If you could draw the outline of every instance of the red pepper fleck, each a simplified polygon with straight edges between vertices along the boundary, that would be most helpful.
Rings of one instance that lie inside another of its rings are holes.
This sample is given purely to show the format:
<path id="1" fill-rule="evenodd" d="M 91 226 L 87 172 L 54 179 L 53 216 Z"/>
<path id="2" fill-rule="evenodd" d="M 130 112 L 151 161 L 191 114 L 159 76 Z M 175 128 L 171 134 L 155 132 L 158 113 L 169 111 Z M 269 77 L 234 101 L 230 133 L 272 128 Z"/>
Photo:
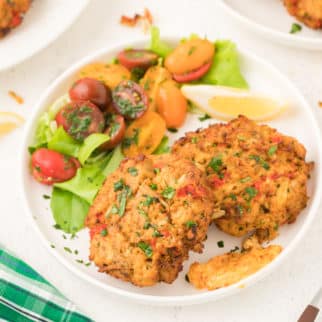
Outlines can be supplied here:
<path id="1" fill-rule="evenodd" d="M 271 180 L 276 180 L 281 177 L 281 175 L 277 173 L 273 173 L 270 177 Z"/>
<path id="2" fill-rule="evenodd" d="M 100 224 L 98 225 L 97 225 L 91 228 L 89 232 L 90 234 L 90 238 L 91 240 L 94 236 L 95 235 L 99 233 L 103 230 L 106 229 L 106 224 Z"/>
<path id="3" fill-rule="evenodd" d="M 274 136 L 276 137 L 272 137 L 271 140 L 272 142 L 277 144 L 282 142 L 282 137 L 280 136 Z"/>
<path id="4" fill-rule="evenodd" d="M 152 238 L 150 242 L 150 246 L 153 248 L 155 248 L 156 244 L 156 240 L 158 240 L 156 238 Z"/>
<path id="5" fill-rule="evenodd" d="M 189 184 L 177 190 L 177 196 L 180 197 L 184 197 L 188 195 L 190 195 L 194 198 L 196 198 L 203 197 L 206 193 L 206 189 L 203 187 L 196 187 L 196 186 L 192 184 Z"/>
<path id="6" fill-rule="evenodd" d="M 170 232 L 167 230 L 165 230 L 161 232 L 164 237 L 169 237 L 170 236 Z"/>
<path id="7" fill-rule="evenodd" d="M 154 166 L 152 167 L 160 169 L 164 167 L 164 163 L 159 162 L 159 163 L 154 164 Z"/>
<path id="8" fill-rule="evenodd" d="M 225 183 L 225 180 L 223 179 L 221 179 L 216 176 L 215 176 L 210 180 L 213 182 L 211 182 L 213 186 L 217 188 L 221 186 Z"/>
<path id="9" fill-rule="evenodd" d="M 16 27 L 21 24 L 22 20 L 22 18 L 18 13 L 14 13 L 14 14 L 11 21 L 10 26 L 12 27 Z"/>

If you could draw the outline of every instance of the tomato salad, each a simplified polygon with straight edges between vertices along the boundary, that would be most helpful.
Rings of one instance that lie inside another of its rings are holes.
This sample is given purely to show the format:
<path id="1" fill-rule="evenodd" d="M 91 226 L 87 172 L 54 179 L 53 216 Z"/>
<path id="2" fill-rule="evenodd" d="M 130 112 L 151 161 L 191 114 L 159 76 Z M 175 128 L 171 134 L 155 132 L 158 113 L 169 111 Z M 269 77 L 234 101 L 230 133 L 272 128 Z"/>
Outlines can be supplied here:
<path id="1" fill-rule="evenodd" d="M 143 154 L 164 153 L 169 150 L 167 129 L 180 128 L 184 123 L 191 105 L 179 89 L 183 83 L 212 84 L 239 87 L 247 87 L 247 83 L 240 73 L 235 45 L 229 41 L 213 42 L 195 35 L 183 40 L 174 48 L 160 39 L 157 27 L 151 27 L 151 42 L 149 48 L 135 48 L 125 49 L 118 53 L 113 62 L 94 62 L 85 66 L 79 71 L 77 81 L 71 85 L 68 94 L 61 97 L 40 117 L 36 131 L 35 145 L 30 147 L 31 157 L 31 172 L 35 180 L 43 184 L 54 186 L 51 198 L 51 207 L 57 227 L 68 233 L 74 233 L 83 227 L 83 222 L 89 207 L 107 175 L 116 169 L 123 158 Z"/>

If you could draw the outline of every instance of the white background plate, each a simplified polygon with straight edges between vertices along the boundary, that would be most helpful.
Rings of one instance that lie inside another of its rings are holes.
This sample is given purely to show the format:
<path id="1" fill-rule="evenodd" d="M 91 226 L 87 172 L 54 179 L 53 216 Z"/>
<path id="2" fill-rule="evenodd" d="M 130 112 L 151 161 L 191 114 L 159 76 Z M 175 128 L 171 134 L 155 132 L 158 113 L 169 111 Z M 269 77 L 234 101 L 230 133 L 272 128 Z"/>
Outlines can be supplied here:
<path id="1" fill-rule="evenodd" d="M 284 6 L 282 0 L 249 0 L 245 1 L 235 0 L 219 0 L 219 2 L 225 10 L 228 13 L 237 21 L 249 29 L 256 32 L 265 37 L 283 44 L 307 49 L 322 50 L 322 30 L 314 30 L 307 27 L 302 23 L 297 21 L 296 18 L 290 15 Z M 302 31 L 295 34 L 290 34 L 289 32 L 293 23 L 297 22 L 302 26 Z"/>
<path id="2" fill-rule="evenodd" d="M 145 288 L 138 288 L 98 272 L 94 266 L 89 267 L 76 263 L 75 259 L 82 259 L 87 261 L 89 241 L 87 230 L 83 230 L 76 239 L 64 239 L 61 231 L 56 230 L 52 227 L 54 223 L 49 208 L 49 201 L 43 199 L 42 195 L 50 193 L 50 189 L 35 182 L 29 172 L 29 157 L 27 147 L 31 144 L 36 122 L 40 114 L 59 96 L 65 93 L 70 86 L 77 70 L 86 63 L 97 60 L 109 61 L 119 51 L 126 47 L 143 47 L 147 44 L 145 40 L 127 43 L 116 47 L 102 50 L 78 63 L 69 69 L 52 84 L 43 95 L 29 120 L 22 146 L 21 173 L 21 183 L 25 202 L 32 225 L 40 235 L 42 240 L 50 251 L 71 271 L 103 289 L 141 302 L 165 305 L 189 304 L 218 299 L 222 297 L 236 292 L 262 278 L 275 269 L 278 265 L 297 244 L 304 234 L 315 214 L 320 201 L 321 189 L 321 166 L 322 144 L 318 128 L 309 107 L 297 89 L 272 66 L 244 51 L 241 51 L 241 69 L 253 90 L 263 92 L 270 95 L 287 99 L 290 103 L 291 109 L 280 117 L 269 124 L 283 132 L 299 139 L 308 149 L 307 160 L 314 160 L 316 165 L 308 187 L 311 198 L 308 205 L 295 224 L 283 227 L 280 236 L 274 242 L 281 244 L 285 249 L 275 261 L 257 273 L 235 285 L 211 292 L 204 292 L 196 290 L 183 279 L 191 262 L 197 260 L 204 261 L 217 254 L 228 251 L 236 245 L 240 246 L 240 239 L 226 235 L 211 226 L 203 255 L 191 254 L 190 261 L 186 262 L 183 271 L 172 285 L 161 284 L 153 287 Z M 193 130 L 201 126 L 207 126 L 206 122 L 202 123 L 193 117 L 189 117 L 181 133 L 177 133 L 176 138 L 188 130 Z M 225 248 L 220 250 L 217 246 L 217 240 L 225 240 Z M 68 253 L 63 250 L 66 246 L 73 250 L 78 250 L 78 255 Z M 55 244 L 55 249 L 51 248 L 51 244 Z"/>
<path id="3" fill-rule="evenodd" d="M 0 40 L 0 71 L 13 66 L 30 57 L 40 50 L 46 47 L 71 25 L 79 15 L 86 7 L 90 0 L 34 0 L 29 11 L 27 13 L 22 24 L 13 30 L 4 38 Z"/>

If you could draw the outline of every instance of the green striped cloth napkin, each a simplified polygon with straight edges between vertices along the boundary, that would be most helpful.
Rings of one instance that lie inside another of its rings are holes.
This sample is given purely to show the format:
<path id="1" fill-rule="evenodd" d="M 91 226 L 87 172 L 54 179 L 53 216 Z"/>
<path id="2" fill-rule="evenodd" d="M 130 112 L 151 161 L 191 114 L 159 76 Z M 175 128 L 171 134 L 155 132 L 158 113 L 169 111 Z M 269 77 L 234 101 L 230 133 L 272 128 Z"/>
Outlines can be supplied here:
<path id="1" fill-rule="evenodd" d="M 70 322 L 85 322 L 93 320 L 80 313 L 75 305 L 67 299 L 56 289 L 26 263 L 18 259 L 8 252 L 4 247 L 0 247 L 0 321 L 10 321 L 19 322 L 40 321 L 45 322 L 49 321 Z"/>

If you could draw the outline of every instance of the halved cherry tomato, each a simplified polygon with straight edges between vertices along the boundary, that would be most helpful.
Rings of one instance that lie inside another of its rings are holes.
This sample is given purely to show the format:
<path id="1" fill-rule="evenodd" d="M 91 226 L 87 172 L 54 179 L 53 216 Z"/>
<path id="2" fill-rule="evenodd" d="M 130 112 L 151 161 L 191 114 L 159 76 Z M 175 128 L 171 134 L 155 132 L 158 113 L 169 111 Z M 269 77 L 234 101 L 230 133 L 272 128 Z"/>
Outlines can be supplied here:
<path id="1" fill-rule="evenodd" d="M 53 183 L 66 181 L 74 177 L 80 164 L 77 159 L 67 156 L 55 151 L 44 148 L 40 148 L 33 153 L 31 159 L 32 169 L 32 173 L 35 179 L 43 184 L 52 185 Z"/>
<path id="2" fill-rule="evenodd" d="M 98 107 L 89 101 L 82 102 L 73 102 L 69 103 L 60 110 L 57 114 L 55 118 L 58 126 L 63 126 L 66 132 L 70 134 L 74 138 L 79 141 L 83 140 L 88 136 L 93 133 L 99 133 L 103 132 L 105 124 L 105 120 L 103 114 Z"/>
<path id="3" fill-rule="evenodd" d="M 151 66 L 146 72 L 144 76 L 140 81 L 140 85 L 142 86 L 148 97 L 149 101 L 149 110 L 154 111 L 156 110 L 156 96 L 158 92 L 159 88 L 159 86 L 163 81 L 172 79 L 172 77 L 170 73 L 166 68 L 159 66 Z"/>
<path id="4" fill-rule="evenodd" d="M 157 63 L 158 58 L 157 54 L 149 50 L 139 49 L 127 49 L 129 50 L 124 50 L 120 52 L 117 56 L 117 58 L 122 65 L 131 70 L 132 69 L 137 67 L 145 69 Z"/>
<path id="5" fill-rule="evenodd" d="M 123 116 L 114 114 L 112 115 L 111 115 L 108 121 L 109 122 L 107 128 L 104 133 L 108 135 L 109 135 L 110 139 L 109 141 L 100 146 L 100 149 L 107 150 L 111 149 L 117 146 L 122 140 L 125 134 L 126 127 L 125 122 Z"/>
<path id="6" fill-rule="evenodd" d="M 173 77 L 177 82 L 182 83 L 188 82 L 199 79 L 200 78 L 207 73 L 207 72 L 210 68 L 212 63 L 210 62 L 202 66 L 198 69 L 185 74 L 179 75 L 181 74 L 173 74 Z"/>
<path id="7" fill-rule="evenodd" d="M 147 111 L 142 117 L 136 120 L 127 128 L 123 142 L 123 152 L 126 156 L 130 157 L 135 156 L 139 154 L 143 154 L 147 155 L 152 154 L 161 142 L 166 130 L 166 126 L 165 122 L 161 116 L 157 113 L 152 111 Z"/>
<path id="8" fill-rule="evenodd" d="M 79 71 L 80 78 L 87 77 L 93 78 L 103 82 L 107 86 L 112 89 L 116 87 L 122 80 L 126 80 L 131 78 L 131 74 L 129 70 L 123 66 L 119 64 L 109 64 L 97 62 L 96 63 L 92 63 L 85 66 Z"/>
<path id="9" fill-rule="evenodd" d="M 180 90 L 175 82 L 170 80 L 171 81 L 165 81 L 160 84 L 159 90 L 156 98 L 156 102 L 157 110 L 162 117 L 165 121 L 168 128 L 177 128 L 181 126 L 184 122 L 186 117 L 187 109 L 187 101 Z"/>
<path id="10" fill-rule="evenodd" d="M 122 115 L 127 119 L 135 119 L 140 117 L 144 114 L 148 107 L 148 100 L 147 96 L 141 86 L 130 80 L 126 80 L 128 81 L 123 81 L 114 89 L 112 93 L 113 105 L 116 111 Z"/>
<path id="11" fill-rule="evenodd" d="M 180 76 L 184 76 L 189 75 L 187 79 L 192 80 L 198 79 L 205 74 L 208 70 L 212 61 L 215 52 L 215 48 L 214 44 L 205 39 L 195 38 L 186 41 L 178 45 L 176 49 L 167 56 L 165 62 L 165 66 L 175 77 L 178 82 L 181 82 Z"/>
<path id="12" fill-rule="evenodd" d="M 70 89 L 69 92 L 70 99 L 73 101 L 90 101 L 104 111 L 111 102 L 111 90 L 106 86 L 102 82 L 92 78 L 87 77 L 77 80 Z"/>

